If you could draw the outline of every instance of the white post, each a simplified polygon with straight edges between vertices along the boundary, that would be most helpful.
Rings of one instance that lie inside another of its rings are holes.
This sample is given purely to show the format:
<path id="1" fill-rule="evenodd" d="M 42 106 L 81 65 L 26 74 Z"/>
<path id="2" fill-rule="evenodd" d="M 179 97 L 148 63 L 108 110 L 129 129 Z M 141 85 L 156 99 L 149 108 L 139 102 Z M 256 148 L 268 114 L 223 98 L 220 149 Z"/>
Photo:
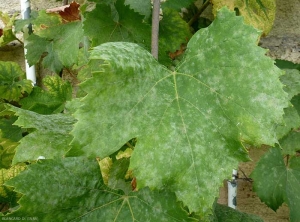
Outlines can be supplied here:
<path id="1" fill-rule="evenodd" d="M 22 19 L 29 19 L 31 10 L 30 7 L 30 0 L 20 0 L 21 8 L 21 13 Z M 34 65 L 30 67 L 28 63 L 26 58 L 25 57 L 26 74 L 26 78 L 32 81 L 33 85 L 37 84 L 36 83 L 35 65 L 34 67 Z M 26 41 L 26 37 L 32 32 L 31 27 L 32 26 L 27 26 L 29 27 L 24 28 L 24 54 L 26 57 L 27 51 L 27 50 L 25 47 L 27 43 Z"/>
<path id="2" fill-rule="evenodd" d="M 232 173 L 232 180 L 227 181 L 228 185 L 228 206 L 234 209 L 236 209 L 237 203 L 236 199 L 237 193 L 237 170 L 234 169 Z"/>

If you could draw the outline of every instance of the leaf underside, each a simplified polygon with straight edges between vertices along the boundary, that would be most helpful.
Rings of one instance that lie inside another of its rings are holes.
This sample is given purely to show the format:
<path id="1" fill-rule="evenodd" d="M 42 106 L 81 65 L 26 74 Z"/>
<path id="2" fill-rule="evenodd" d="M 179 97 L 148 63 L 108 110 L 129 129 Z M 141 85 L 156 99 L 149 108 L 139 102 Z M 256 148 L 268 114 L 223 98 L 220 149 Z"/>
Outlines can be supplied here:
<path id="1" fill-rule="evenodd" d="M 278 77 L 283 74 L 265 54 L 265 50 L 255 45 L 260 34 L 257 30 L 244 24 L 242 19 L 223 7 L 211 26 L 196 33 L 189 42 L 185 56 L 174 72 L 157 63 L 147 51 L 133 43 L 108 43 L 95 47 L 91 53 L 91 61 L 104 61 L 102 65 L 92 68 L 93 77 L 81 85 L 88 95 L 82 99 L 82 105 L 74 115 L 78 120 L 72 133 L 74 138 L 69 156 L 86 156 L 103 158 L 115 152 L 125 143 L 133 138 L 137 138 L 137 144 L 132 156 L 130 167 L 137 178 L 139 188 L 146 186 L 158 189 L 167 187 L 176 192 L 177 198 L 187 205 L 190 211 L 202 214 L 208 213 L 219 191 L 218 189 L 223 179 L 229 177 L 232 170 L 238 162 L 248 160 L 247 153 L 243 147 L 244 142 L 256 145 L 263 144 L 273 145 L 276 141 L 275 124 L 282 122 L 283 108 L 288 106 L 287 96 Z"/>

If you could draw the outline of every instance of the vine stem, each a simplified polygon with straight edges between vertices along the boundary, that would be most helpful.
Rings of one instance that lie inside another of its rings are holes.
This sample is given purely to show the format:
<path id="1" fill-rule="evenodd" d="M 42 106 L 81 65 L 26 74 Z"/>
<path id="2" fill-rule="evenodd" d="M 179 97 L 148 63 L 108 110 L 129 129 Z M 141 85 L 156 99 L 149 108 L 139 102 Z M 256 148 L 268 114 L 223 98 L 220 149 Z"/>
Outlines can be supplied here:
<path id="1" fill-rule="evenodd" d="M 160 0 L 153 0 L 153 4 L 152 19 L 152 25 L 151 42 L 151 53 L 155 59 L 158 59 L 158 46 L 159 28 L 159 24 L 160 6 Z"/>
<path id="2" fill-rule="evenodd" d="M 193 26 L 192 25 L 196 20 L 197 22 L 197 20 L 202 13 L 208 6 L 210 4 L 210 0 L 206 0 L 201 6 L 198 10 L 196 14 L 192 17 L 188 23 L 189 26 Z"/>

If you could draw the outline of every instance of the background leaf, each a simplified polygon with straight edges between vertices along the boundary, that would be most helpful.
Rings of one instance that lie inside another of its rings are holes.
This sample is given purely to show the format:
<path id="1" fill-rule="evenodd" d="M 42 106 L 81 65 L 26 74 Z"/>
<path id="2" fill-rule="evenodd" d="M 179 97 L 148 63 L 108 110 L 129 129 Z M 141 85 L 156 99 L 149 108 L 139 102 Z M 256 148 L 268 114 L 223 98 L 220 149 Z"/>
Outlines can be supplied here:
<path id="1" fill-rule="evenodd" d="M 192 221 L 176 201 L 175 195 L 169 192 L 153 192 L 146 188 L 137 192 L 132 192 L 126 196 L 123 191 L 109 189 L 103 183 L 98 163 L 94 160 L 89 160 L 82 158 L 67 158 L 58 160 L 43 160 L 29 166 L 28 169 L 16 177 L 7 182 L 6 185 L 15 187 L 15 190 L 24 194 L 20 201 L 21 208 L 8 216 L 12 217 L 21 216 L 36 217 L 42 221 L 118 221 L 122 222 L 133 221 Z"/>
<path id="2" fill-rule="evenodd" d="M 32 89 L 32 82 L 29 80 L 24 79 L 25 75 L 24 73 L 18 64 L 14 62 L 6 62 L 0 61 L 0 99 L 4 99 L 8 101 L 19 101 L 20 98 L 26 93 L 30 93 Z"/>
<path id="3" fill-rule="evenodd" d="M 118 18 L 115 22 L 113 12 L 110 6 L 102 4 L 97 4 L 95 9 L 91 12 L 90 12 L 85 16 L 84 27 L 85 34 L 92 38 L 92 46 L 96 46 L 106 42 L 113 42 L 117 41 L 130 42 L 134 42 L 146 48 L 150 48 L 150 44 L 151 28 L 148 24 L 143 22 L 144 16 L 140 15 L 129 8 L 129 6 L 125 6 L 123 0 L 118 0 L 114 6 L 114 11 L 115 9 L 118 15 Z"/>
<path id="4" fill-rule="evenodd" d="M 15 156 L 13 160 L 13 164 L 30 160 L 37 160 L 39 156 L 43 156 L 48 159 L 57 157 L 61 157 L 70 149 L 69 144 L 73 137 L 69 134 L 75 122 L 74 118 L 68 115 L 61 114 L 45 115 L 38 114 L 34 112 L 26 110 L 21 109 L 11 106 L 10 110 L 14 111 L 19 118 L 14 124 L 27 129 L 35 129 L 31 133 L 20 140 L 20 145 L 17 147 Z"/>
<path id="5" fill-rule="evenodd" d="M 279 148 L 271 148 L 259 161 L 255 169 L 250 176 L 254 179 L 254 185 L 253 183 L 254 190 L 262 201 L 268 205 L 272 209 L 276 211 L 283 202 L 287 203 L 290 209 L 290 219 L 292 222 L 297 221 L 300 217 L 299 209 L 300 205 L 300 193 L 299 189 L 300 173 L 300 157 L 292 157 L 289 161 L 288 166 L 285 165 L 281 152 Z"/>
<path id="6" fill-rule="evenodd" d="M 275 1 L 271 0 L 257 0 L 253 1 L 245 0 L 212 0 L 213 10 L 214 16 L 221 7 L 227 6 L 230 10 L 234 11 L 239 15 L 243 16 L 245 19 L 245 23 L 246 23 L 260 30 L 262 30 L 264 35 L 267 35 L 271 31 L 275 17 L 276 5 Z"/>
<path id="7" fill-rule="evenodd" d="M 219 192 L 219 187 L 224 179 L 231 175 L 232 168 L 236 167 L 239 161 L 247 161 L 248 157 L 242 142 L 248 142 L 254 144 L 272 144 L 276 143 L 275 124 L 282 121 L 283 109 L 288 105 L 287 97 L 278 78 L 282 73 L 269 58 L 265 57 L 265 50 L 255 45 L 260 32 L 251 27 L 244 25 L 241 18 L 224 8 L 209 28 L 200 30 L 189 42 L 185 57 L 173 73 L 162 66 L 145 50 L 133 43 L 106 43 L 94 48 L 90 56 L 90 60 L 104 61 L 101 66 L 93 70 L 93 78 L 89 79 L 81 85 L 88 95 L 82 99 L 82 105 L 74 115 L 78 120 L 72 133 L 74 137 L 73 144 L 76 147 L 67 154 L 71 156 L 80 155 L 103 158 L 115 152 L 125 143 L 133 138 L 137 138 L 137 144 L 131 158 L 130 168 L 137 179 L 139 188 L 147 186 L 158 189 L 169 187 L 191 212 L 198 212 L 202 215 L 207 214 Z"/>
<path id="8" fill-rule="evenodd" d="M 72 96 L 72 88 L 70 83 L 61 79 L 62 78 L 57 75 L 53 76 L 48 76 L 43 79 L 43 84 L 46 89 L 46 91 L 39 87 L 34 87 L 33 90 L 29 96 L 21 100 L 20 103 L 22 105 L 22 109 L 30 110 L 40 114 L 50 114 L 59 113 L 63 111 L 65 106 L 66 101 L 71 100 Z"/>

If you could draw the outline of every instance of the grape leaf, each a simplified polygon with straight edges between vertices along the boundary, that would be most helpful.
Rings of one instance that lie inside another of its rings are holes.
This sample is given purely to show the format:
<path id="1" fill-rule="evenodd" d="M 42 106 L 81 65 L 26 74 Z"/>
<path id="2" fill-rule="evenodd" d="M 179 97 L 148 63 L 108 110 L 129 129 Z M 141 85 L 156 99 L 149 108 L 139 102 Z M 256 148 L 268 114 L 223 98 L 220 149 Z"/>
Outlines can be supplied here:
<path id="1" fill-rule="evenodd" d="M 287 134 L 292 130 L 296 129 L 300 127 L 300 117 L 295 107 L 291 106 L 292 107 L 285 108 L 284 111 L 285 113 L 283 117 L 284 117 L 284 124 L 278 125 L 276 129 L 277 138 L 280 139 Z"/>
<path id="2" fill-rule="evenodd" d="M 39 158 L 39 156 L 43 156 L 49 159 L 57 157 L 61 157 L 70 149 L 69 144 L 73 137 L 69 134 L 75 122 L 74 118 L 68 115 L 61 114 L 45 115 L 38 114 L 34 112 L 26 110 L 11 106 L 10 110 L 15 112 L 17 116 L 19 116 L 18 120 L 14 124 L 24 128 L 34 129 L 34 131 L 20 140 L 20 145 L 16 148 L 16 153 L 13 160 L 13 164 L 30 160 L 35 160 Z"/>
<path id="3" fill-rule="evenodd" d="M 271 0 L 258 0 L 254 1 L 244 0 L 243 1 L 237 0 L 226 0 L 228 1 L 220 0 L 212 0 L 213 12 L 216 16 L 217 11 L 222 7 L 227 6 L 230 10 L 235 11 L 240 15 L 244 17 L 246 23 L 251 25 L 260 30 L 262 30 L 264 35 L 267 35 L 271 31 L 275 18 L 276 5 L 275 1 Z"/>
<path id="4" fill-rule="evenodd" d="M 81 19 L 79 7 L 80 7 L 80 4 L 79 4 L 74 1 L 67 7 L 63 9 L 65 10 L 59 12 L 59 14 L 62 18 L 64 23 L 65 23 L 78 20 L 80 21 Z"/>
<path id="5" fill-rule="evenodd" d="M 14 156 L 15 152 L 15 148 L 17 147 L 18 143 L 3 137 L 3 134 L 1 130 L 0 131 L 0 169 L 4 168 L 7 169 L 11 166 L 12 160 Z"/>
<path id="6" fill-rule="evenodd" d="M 123 0 L 118 0 L 115 5 L 115 10 L 117 11 L 119 19 L 116 21 L 114 21 L 114 17 L 110 6 L 102 4 L 97 4 L 95 9 L 89 13 L 85 16 L 84 27 L 85 34 L 92 38 L 92 45 L 95 46 L 107 42 L 121 41 L 126 42 L 134 42 L 139 44 L 146 48 L 150 49 L 150 45 L 151 27 L 147 23 L 143 22 L 144 16 L 140 15 L 129 8 L 129 6 L 125 6 Z"/>
<path id="7" fill-rule="evenodd" d="M 245 213 L 235 210 L 227 206 L 222 205 L 220 204 L 216 204 L 214 211 L 215 218 L 212 220 L 210 221 L 215 222 L 263 222 L 263 220 L 259 217 L 258 216 Z"/>
<path id="8" fill-rule="evenodd" d="M 3 139 L 4 138 L 6 138 L 12 141 L 17 142 L 22 138 L 22 130 L 20 127 L 12 125 L 16 120 L 17 118 L 13 116 L 9 116 L 7 115 L 3 117 L 1 115 L 0 120 L 0 129 L 2 132 Z"/>
<path id="9" fill-rule="evenodd" d="M 67 67 L 71 66 L 78 61 L 79 45 L 83 37 L 83 33 L 81 21 L 78 20 L 65 23 L 67 21 L 58 14 L 52 13 L 48 14 L 43 10 L 39 12 L 39 16 L 32 22 L 35 26 L 35 30 L 34 35 L 29 36 L 28 40 L 28 44 L 26 45 L 27 51 L 26 57 L 30 65 L 35 64 L 43 56 L 43 65 L 48 68 L 57 73 L 63 68 L 63 66 Z"/>
<path id="10" fill-rule="evenodd" d="M 0 172 L 0 202 L 1 208 L 2 206 L 1 212 L 4 212 L 4 209 L 9 210 L 7 209 L 15 207 L 19 204 L 16 202 L 20 199 L 21 195 L 20 193 L 16 193 L 13 189 L 4 185 L 5 182 L 12 178 L 16 176 L 21 172 L 26 169 L 26 165 L 24 164 L 17 164 L 19 165 L 15 165 L 8 169 L 1 169 Z"/>
<path id="11" fill-rule="evenodd" d="M 295 155 L 296 151 L 300 151 L 300 132 L 295 131 L 291 131 L 290 133 L 280 140 L 280 145 L 282 148 L 282 153 L 285 154 L 291 155 Z"/>
<path id="12" fill-rule="evenodd" d="M 0 61 L 0 99 L 4 99 L 10 101 L 19 101 L 20 98 L 26 93 L 30 93 L 32 89 L 32 82 L 29 80 L 24 79 L 25 75 L 24 73 L 18 64 L 14 62 L 6 62 Z"/>
<path id="13" fill-rule="evenodd" d="M 300 94 L 300 71 L 296 69 L 285 69 L 286 74 L 282 76 L 280 78 L 282 82 L 285 86 L 284 90 L 289 94 L 289 99 L 292 99 L 295 95 Z"/>
<path id="14" fill-rule="evenodd" d="M 13 217 L 22 216 L 37 217 L 41 221 L 119 221 L 121 222 L 134 221 L 193 221 L 176 201 L 175 195 L 169 192 L 154 192 L 146 188 L 137 192 L 133 192 L 126 194 L 120 190 L 113 190 L 106 187 L 103 183 L 100 171 L 99 166 L 95 160 L 89 160 L 81 158 L 66 158 L 61 160 L 44 160 L 29 166 L 27 170 L 5 183 L 6 185 L 15 187 L 15 190 L 24 194 L 20 201 L 21 208 L 8 216 Z"/>
<path id="15" fill-rule="evenodd" d="M 16 14 L 11 17 L 7 14 L 0 11 L 0 20 L 4 23 L 4 27 L 2 30 L 0 27 L 0 47 L 1 47 L 7 44 L 12 41 L 17 39 L 12 29 L 13 29 L 14 22 L 17 15 Z"/>
<path id="16" fill-rule="evenodd" d="M 81 155 L 103 158 L 115 152 L 125 143 L 133 138 L 139 138 L 131 159 L 130 167 L 137 178 L 139 188 L 146 186 L 157 189 L 167 187 L 176 192 L 177 197 L 193 212 L 204 214 L 208 212 L 219 193 L 219 188 L 224 178 L 228 177 L 238 162 L 248 160 L 247 154 L 241 142 L 256 144 L 273 144 L 277 141 L 274 130 L 275 124 L 282 121 L 283 109 L 288 105 L 287 96 L 279 79 L 282 71 L 277 68 L 272 60 L 264 55 L 265 50 L 255 45 L 260 32 L 252 27 L 244 24 L 242 18 L 225 8 L 221 10 L 211 26 L 196 33 L 189 42 L 185 57 L 174 72 L 163 67 L 144 49 L 133 43 L 106 43 L 94 48 L 91 52 L 90 59 L 104 61 L 103 65 L 93 71 L 93 78 L 87 80 L 81 86 L 88 94 L 82 101 L 82 105 L 74 115 L 78 120 L 72 132 L 74 136 L 73 146 L 68 155 L 72 156 Z"/>
<path id="17" fill-rule="evenodd" d="M 70 83 L 61 79 L 58 75 L 53 76 L 48 76 L 43 79 L 43 84 L 47 90 L 44 90 L 39 87 L 34 87 L 33 90 L 29 96 L 21 100 L 20 103 L 23 109 L 30 110 L 42 114 L 47 114 L 58 113 L 62 112 L 65 106 L 66 101 L 71 100 L 72 96 L 72 88 Z"/>
<path id="18" fill-rule="evenodd" d="M 131 9 L 132 9 L 140 14 L 145 16 L 145 18 L 149 18 L 151 14 L 151 1 L 146 0 L 142 1 L 138 0 L 125 0 L 125 5 L 129 5 Z"/>
<path id="19" fill-rule="evenodd" d="M 181 8 L 187 7 L 195 1 L 193 0 L 167 0 L 163 2 L 162 1 L 161 7 L 164 9 L 168 8 L 171 9 L 176 9 L 174 10 L 180 11 Z"/>
<path id="20" fill-rule="evenodd" d="M 254 180 L 254 185 L 253 183 L 254 190 L 262 201 L 268 205 L 272 209 L 276 211 L 283 202 L 287 203 L 290 209 L 290 220 L 296 222 L 300 217 L 299 206 L 300 208 L 300 194 L 299 190 L 300 172 L 300 157 L 292 157 L 289 161 L 288 166 L 285 165 L 281 152 L 282 151 L 278 148 L 271 148 L 259 161 L 251 176 Z"/>
<path id="21" fill-rule="evenodd" d="M 180 48 L 182 44 L 186 44 L 190 38 L 192 34 L 191 35 L 190 29 L 187 23 L 181 18 L 179 13 L 176 11 L 169 9 L 165 9 L 164 11 L 163 18 L 160 22 L 159 35 L 159 59 L 160 63 L 167 65 L 168 63 L 164 61 L 166 61 L 170 60 L 169 54 L 170 52 L 174 52 Z"/>

